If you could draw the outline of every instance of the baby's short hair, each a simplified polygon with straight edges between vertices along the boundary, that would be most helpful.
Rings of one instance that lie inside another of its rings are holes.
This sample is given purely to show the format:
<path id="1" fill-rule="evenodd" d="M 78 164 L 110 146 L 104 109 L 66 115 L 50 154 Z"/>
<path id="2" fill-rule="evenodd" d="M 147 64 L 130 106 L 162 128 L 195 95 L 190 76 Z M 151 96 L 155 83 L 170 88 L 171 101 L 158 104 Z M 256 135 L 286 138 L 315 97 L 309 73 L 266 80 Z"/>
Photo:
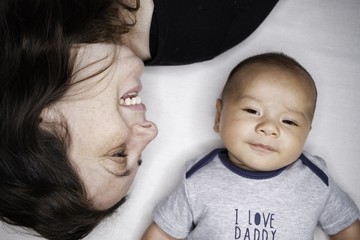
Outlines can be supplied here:
<path id="1" fill-rule="evenodd" d="M 309 72 L 299 63 L 291 57 L 283 53 L 277 52 L 269 52 L 266 53 L 255 55 L 245 59 L 233 68 L 229 75 L 226 83 L 222 92 L 221 97 L 223 98 L 226 91 L 230 84 L 231 80 L 235 74 L 242 70 L 247 66 L 254 64 L 258 64 L 273 65 L 283 69 L 289 71 L 306 79 L 313 84 L 316 93 L 316 87 L 313 79 Z"/>
<path id="2" fill-rule="evenodd" d="M 255 55 L 245 59 L 233 68 L 229 75 L 226 83 L 223 89 L 221 94 L 221 98 L 224 99 L 225 95 L 228 93 L 231 88 L 231 83 L 235 80 L 234 75 L 240 72 L 247 67 L 254 64 L 258 64 L 268 66 L 273 66 L 279 68 L 283 70 L 291 73 L 296 76 L 300 79 L 306 81 L 313 91 L 312 94 L 314 100 L 313 105 L 312 118 L 315 112 L 317 97 L 317 91 L 315 83 L 312 77 L 308 71 L 298 62 L 294 59 L 283 53 L 277 52 L 262 53 L 264 54 Z"/>

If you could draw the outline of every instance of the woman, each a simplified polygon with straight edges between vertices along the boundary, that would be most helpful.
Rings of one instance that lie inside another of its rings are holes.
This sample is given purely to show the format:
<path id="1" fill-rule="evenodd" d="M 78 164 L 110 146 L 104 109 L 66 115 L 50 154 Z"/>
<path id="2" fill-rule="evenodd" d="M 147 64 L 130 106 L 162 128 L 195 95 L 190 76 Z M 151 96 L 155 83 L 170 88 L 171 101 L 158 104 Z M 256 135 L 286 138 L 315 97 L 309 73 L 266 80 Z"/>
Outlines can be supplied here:
<path id="1" fill-rule="evenodd" d="M 80 239 L 87 235 L 102 219 L 110 214 L 125 201 L 126 193 L 141 162 L 141 152 L 150 141 L 156 136 L 157 130 L 154 124 L 145 120 L 145 108 L 138 94 L 141 90 L 140 78 L 144 64 L 134 55 L 133 51 L 150 64 L 158 64 L 189 63 L 209 58 L 209 54 L 203 57 L 181 57 L 175 54 L 171 60 L 161 54 L 158 47 L 156 54 L 149 47 L 147 35 L 155 32 L 139 30 L 148 28 L 152 14 L 151 1 L 144 2 L 135 19 L 135 14 L 139 7 L 139 2 L 116 1 L 24 0 L 2 0 L 0 8 L 0 45 L 1 107 L 0 132 L 1 136 L 0 155 L 0 215 L 2 221 L 34 230 L 43 237 L 50 239 Z M 163 35 L 158 34 L 159 45 Z M 222 50 L 211 55 L 219 54 Z"/>
<path id="2" fill-rule="evenodd" d="M 115 32 L 118 26 L 112 24 L 111 10 L 116 14 L 117 8 L 125 12 L 133 11 L 133 7 L 125 5 L 110 7 L 110 1 L 95 1 L 82 11 L 77 11 L 70 1 L 62 6 L 63 1 L 1 1 L 1 130 L 0 192 L 1 219 L 5 222 L 33 229 L 47 239 L 78 239 L 84 237 L 105 217 L 114 211 L 125 199 L 124 197 L 135 175 L 143 148 L 155 137 L 157 130 L 154 124 L 145 120 L 145 107 L 141 102 L 138 94 L 141 90 L 140 78 L 143 67 L 143 62 L 124 46 L 112 44 L 132 23 L 120 22 L 124 27 Z"/>

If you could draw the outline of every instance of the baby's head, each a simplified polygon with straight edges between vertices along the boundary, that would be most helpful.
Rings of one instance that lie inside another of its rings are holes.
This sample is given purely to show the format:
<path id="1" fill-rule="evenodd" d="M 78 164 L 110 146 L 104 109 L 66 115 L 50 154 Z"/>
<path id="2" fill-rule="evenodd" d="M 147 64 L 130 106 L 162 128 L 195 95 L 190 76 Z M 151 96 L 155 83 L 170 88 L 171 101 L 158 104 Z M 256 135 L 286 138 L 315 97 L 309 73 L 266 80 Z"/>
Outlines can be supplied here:
<path id="1" fill-rule="evenodd" d="M 283 54 L 277 53 L 267 53 L 248 58 L 237 65 L 230 74 L 221 96 L 217 101 L 217 110 L 215 119 L 214 130 L 220 133 L 223 142 L 229 153 L 229 157 L 232 162 L 242 168 L 253 171 L 270 171 L 279 169 L 292 163 L 300 156 L 310 129 L 316 105 L 317 93 L 315 84 L 309 73 L 295 60 Z"/>

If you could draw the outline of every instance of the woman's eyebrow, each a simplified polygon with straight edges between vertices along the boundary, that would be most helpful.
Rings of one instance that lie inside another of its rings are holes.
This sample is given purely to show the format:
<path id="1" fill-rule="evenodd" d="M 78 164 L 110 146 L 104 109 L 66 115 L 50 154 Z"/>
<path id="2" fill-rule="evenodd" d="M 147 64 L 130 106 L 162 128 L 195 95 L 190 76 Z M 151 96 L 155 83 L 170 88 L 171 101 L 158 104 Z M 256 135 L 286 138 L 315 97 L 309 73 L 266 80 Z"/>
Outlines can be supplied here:
<path id="1" fill-rule="evenodd" d="M 116 176 L 121 177 L 125 177 L 130 175 L 131 174 L 131 170 L 130 169 L 126 169 L 123 173 L 119 174 L 115 174 Z"/>
<path id="2" fill-rule="evenodd" d="M 111 174 L 116 176 L 117 177 L 125 177 L 130 176 L 132 172 L 131 169 L 125 169 L 123 172 L 119 173 L 115 173 L 111 171 L 110 171 L 107 169 L 105 169 L 107 172 Z"/>

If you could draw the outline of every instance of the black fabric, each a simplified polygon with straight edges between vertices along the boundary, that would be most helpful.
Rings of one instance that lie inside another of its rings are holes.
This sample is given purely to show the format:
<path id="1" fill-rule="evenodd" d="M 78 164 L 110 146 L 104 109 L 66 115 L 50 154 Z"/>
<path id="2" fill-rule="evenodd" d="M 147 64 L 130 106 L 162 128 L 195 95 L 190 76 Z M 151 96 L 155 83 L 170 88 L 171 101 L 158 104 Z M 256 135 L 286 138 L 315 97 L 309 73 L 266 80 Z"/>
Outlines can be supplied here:
<path id="1" fill-rule="evenodd" d="M 278 1 L 276 0 L 154 0 L 154 10 L 150 32 L 150 51 L 152 59 L 144 63 L 147 65 L 175 65 L 188 64 L 211 59 L 216 56 L 233 47 L 249 36 L 263 21 L 271 11 Z"/>

